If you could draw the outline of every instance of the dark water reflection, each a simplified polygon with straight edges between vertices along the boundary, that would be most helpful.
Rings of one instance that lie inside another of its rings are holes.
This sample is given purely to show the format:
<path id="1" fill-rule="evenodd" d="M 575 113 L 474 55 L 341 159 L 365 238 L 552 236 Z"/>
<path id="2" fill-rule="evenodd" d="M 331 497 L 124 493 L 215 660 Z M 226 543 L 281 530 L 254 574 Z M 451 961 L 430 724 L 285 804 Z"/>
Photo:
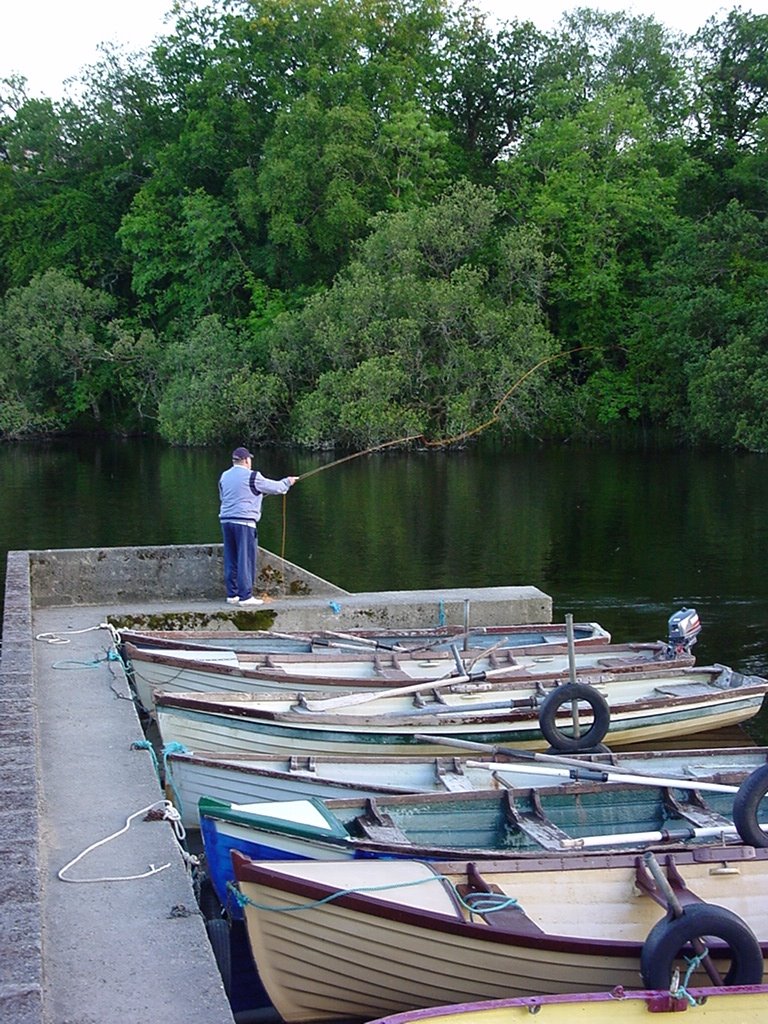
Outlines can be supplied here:
<path id="1" fill-rule="evenodd" d="M 566 614 L 603 623 L 618 641 L 663 638 L 668 617 L 678 606 L 696 606 L 705 626 L 696 652 L 700 661 L 721 661 L 744 671 L 768 674 L 768 578 L 765 571 L 768 533 L 768 459 L 759 456 L 659 451 L 625 452 L 559 448 L 508 453 L 436 452 L 370 456 L 355 459 L 302 480 L 285 501 L 285 546 L 283 550 L 283 499 L 268 499 L 260 532 L 261 544 L 352 591 L 531 584 L 552 595 L 557 620 Z M 6 550 L 128 545 L 219 542 L 215 481 L 228 463 L 228 450 L 177 450 L 130 439 L 124 442 L 58 442 L 0 447 L 0 558 L 4 575 Z M 259 468 L 269 476 L 308 472 L 331 461 L 333 456 L 267 449 L 257 457 Z"/>

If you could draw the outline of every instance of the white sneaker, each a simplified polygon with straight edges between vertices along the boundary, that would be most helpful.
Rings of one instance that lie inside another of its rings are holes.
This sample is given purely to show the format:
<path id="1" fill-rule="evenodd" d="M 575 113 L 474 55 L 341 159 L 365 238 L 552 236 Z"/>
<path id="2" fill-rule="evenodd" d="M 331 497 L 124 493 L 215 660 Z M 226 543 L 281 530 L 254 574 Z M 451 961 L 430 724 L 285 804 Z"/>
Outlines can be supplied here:
<path id="1" fill-rule="evenodd" d="M 239 601 L 239 607 L 250 607 L 263 605 L 264 601 L 252 596 L 248 598 Z"/>
<path id="2" fill-rule="evenodd" d="M 240 598 L 238 596 L 234 596 L 232 597 L 227 597 L 226 599 L 227 603 L 233 604 L 237 604 L 240 602 Z"/>

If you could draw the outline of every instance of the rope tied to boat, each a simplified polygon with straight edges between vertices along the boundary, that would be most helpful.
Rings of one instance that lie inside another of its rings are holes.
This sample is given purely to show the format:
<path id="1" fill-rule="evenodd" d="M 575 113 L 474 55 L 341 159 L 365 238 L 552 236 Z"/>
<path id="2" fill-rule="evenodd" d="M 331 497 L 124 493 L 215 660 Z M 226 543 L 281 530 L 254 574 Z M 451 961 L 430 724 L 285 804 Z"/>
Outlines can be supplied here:
<path id="1" fill-rule="evenodd" d="M 162 785 L 162 780 L 158 760 L 152 743 L 148 739 L 134 741 L 131 745 L 130 749 L 145 749 L 149 751 L 153 765 L 159 781 Z"/>
<path id="2" fill-rule="evenodd" d="M 171 741 L 163 746 L 162 751 L 163 761 L 165 765 L 166 757 L 173 753 L 188 754 L 193 753 L 183 744 L 176 741 Z"/>
<path id="3" fill-rule="evenodd" d="M 476 893 L 477 897 L 482 897 L 488 902 L 473 900 L 473 905 L 468 904 L 458 891 L 452 880 L 446 876 L 434 875 L 405 882 L 398 882 L 338 890 L 320 899 L 301 904 L 290 904 L 279 906 L 258 903 L 241 891 L 236 882 L 227 881 L 228 896 L 231 895 L 241 910 L 250 905 L 259 910 L 278 913 L 310 910 L 329 903 L 348 895 L 372 893 L 394 889 L 413 887 L 428 882 L 442 882 L 448 887 L 458 903 L 470 913 L 487 913 L 507 909 L 518 904 L 517 899 L 494 893 Z M 480 902 L 482 909 L 476 905 Z"/>
<path id="4" fill-rule="evenodd" d="M 168 800 L 161 800 L 147 806 L 128 816 L 123 827 L 110 835 L 93 843 L 62 867 L 57 873 L 57 877 L 63 882 L 94 883 L 140 880 L 160 873 L 170 867 L 170 862 L 157 866 L 150 863 L 147 871 L 133 875 L 74 878 L 64 877 L 67 872 L 90 853 L 127 832 L 136 818 L 143 815 L 145 820 L 170 820 L 177 838 L 181 842 L 186 835 L 177 810 Z"/>
<path id="5" fill-rule="evenodd" d="M 110 687 L 116 699 L 134 701 L 133 696 L 130 692 L 126 694 L 119 692 L 116 685 L 119 680 L 112 668 L 113 663 L 118 663 L 122 668 L 124 673 L 128 670 L 118 648 L 112 647 L 107 649 L 104 655 L 88 660 L 80 660 L 70 659 L 54 662 L 50 668 L 57 670 L 72 670 L 95 669 L 102 665 L 106 665 L 111 678 Z M 37 634 L 36 639 L 55 644 L 62 643 L 69 643 L 69 640 L 57 639 L 55 634 Z M 87 629 L 73 632 L 87 632 L 93 629 L 106 628 L 106 623 L 98 627 L 88 627 Z"/>
<path id="6" fill-rule="evenodd" d="M 689 958 L 684 957 L 688 966 L 681 985 L 679 982 L 679 970 L 676 969 L 670 987 L 670 995 L 674 998 L 684 999 L 692 1006 L 700 1005 L 687 989 L 690 979 L 693 973 L 698 969 L 709 954 L 709 949 L 705 946 L 701 952 Z"/>
<path id="7" fill-rule="evenodd" d="M 472 914 L 487 915 L 506 910 L 519 905 L 516 898 L 507 896 L 503 893 L 489 892 L 472 892 L 463 897 L 456 891 L 456 896 L 462 906 Z"/>
<path id="8" fill-rule="evenodd" d="M 81 629 L 55 632 L 44 632 L 36 635 L 35 640 L 55 645 L 61 645 L 70 643 L 70 636 L 97 630 L 106 629 L 110 632 L 112 639 L 116 646 L 119 644 L 120 639 L 118 634 L 114 627 L 108 622 L 102 622 L 97 625 Z"/>
<path id="9" fill-rule="evenodd" d="M 179 810 L 183 810 L 183 802 L 173 779 L 173 771 L 169 767 L 167 762 L 168 756 L 175 753 L 184 754 L 189 754 L 192 752 L 180 742 L 172 741 L 163 746 L 161 754 L 162 758 L 163 775 L 161 782 L 165 782 L 166 787 L 169 788 L 176 806 Z"/>
<path id="10" fill-rule="evenodd" d="M 60 670 L 72 670 L 82 668 L 95 668 L 104 663 L 114 661 L 121 660 L 117 652 L 112 651 L 108 651 L 104 657 L 100 657 L 85 661 L 81 661 L 70 659 L 54 662 L 51 667 Z"/>
<path id="11" fill-rule="evenodd" d="M 308 910 L 327 904 L 348 895 L 361 894 L 408 887 L 441 880 L 446 881 L 451 884 L 449 880 L 436 875 L 405 882 L 390 883 L 375 886 L 351 888 L 336 891 L 320 899 L 301 904 L 289 904 L 281 906 L 275 906 L 257 903 L 241 891 L 235 882 L 227 881 L 227 887 L 238 906 L 242 909 L 249 905 L 261 910 L 282 913 L 294 912 Z"/>

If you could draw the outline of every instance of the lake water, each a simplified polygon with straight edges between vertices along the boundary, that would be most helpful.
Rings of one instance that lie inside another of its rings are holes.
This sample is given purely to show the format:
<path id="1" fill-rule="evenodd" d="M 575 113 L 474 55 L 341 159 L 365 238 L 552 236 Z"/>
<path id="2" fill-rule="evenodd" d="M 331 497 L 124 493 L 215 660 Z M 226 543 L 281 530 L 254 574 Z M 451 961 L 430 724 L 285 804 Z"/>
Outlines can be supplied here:
<path id="1" fill-rule="evenodd" d="M 262 545 L 351 591 L 534 584 L 552 597 L 556 621 L 571 612 L 577 620 L 598 620 L 619 641 L 665 639 L 668 616 L 682 606 L 697 608 L 704 626 L 695 652 L 700 663 L 718 661 L 748 672 L 768 675 L 768 458 L 752 455 L 658 451 L 621 451 L 560 447 L 510 452 L 422 452 L 365 456 L 344 462 L 302 479 L 286 498 L 266 498 L 260 533 Z M 0 560 L 3 583 L 7 550 L 219 542 L 216 483 L 220 472 L 229 465 L 229 449 L 181 450 L 134 439 L 108 442 L 64 441 L 0 446 Z M 335 456 L 265 448 L 254 462 L 268 476 L 308 473 L 333 461 Z"/>
<path id="2" fill-rule="evenodd" d="M 534 585 L 553 597 L 554 619 L 596 620 L 609 629 L 616 641 L 665 639 L 668 616 L 681 607 L 696 607 L 704 625 L 695 653 L 701 664 L 718 661 L 745 672 L 768 675 L 768 459 L 747 455 L 657 451 L 623 452 L 563 447 L 502 453 L 479 452 L 391 454 L 356 458 L 305 477 L 285 498 L 266 499 L 259 539 L 264 546 L 351 591 L 477 586 Z M 228 450 L 177 450 L 138 440 L 120 442 L 71 442 L 0 446 L 0 584 L 4 583 L 7 550 L 220 542 L 216 480 L 229 463 Z M 269 449 L 259 453 L 255 464 L 268 476 L 308 473 L 332 462 L 333 456 Z M 233 939 L 233 1008 L 249 1010 L 261 993 L 243 935 Z"/>

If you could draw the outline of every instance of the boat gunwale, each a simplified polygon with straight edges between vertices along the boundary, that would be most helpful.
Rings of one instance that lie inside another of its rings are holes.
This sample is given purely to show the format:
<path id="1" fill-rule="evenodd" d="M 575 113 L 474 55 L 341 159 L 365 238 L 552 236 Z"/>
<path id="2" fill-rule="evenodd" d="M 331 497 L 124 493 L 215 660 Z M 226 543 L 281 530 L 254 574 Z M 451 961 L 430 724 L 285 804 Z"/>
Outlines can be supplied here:
<path id="1" fill-rule="evenodd" d="M 410 663 L 428 660 L 436 662 L 436 671 L 448 664 L 456 674 L 452 652 L 432 652 L 429 658 L 411 651 L 390 653 L 393 664 L 384 666 L 379 676 L 327 676 L 309 673 L 284 672 L 279 665 L 222 662 L 184 658 L 169 650 L 141 649 L 129 642 L 123 645 L 124 656 L 131 667 L 151 664 L 171 669 L 175 672 L 198 671 L 219 678 L 234 677 L 261 683 L 289 684 L 291 688 L 322 684 L 336 688 L 369 690 L 423 682 L 426 690 L 430 682 L 443 682 L 450 674 L 421 680 L 398 668 L 396 662 Z M 493 668 L 494 680 L 477 680 L 493 687 L 519 683 L 521 687 L 531 682 L 561 680 L 569 675 L 569 666 L 551 669 L 515 663 L 515 657 L 562 657 L 568 653 L 566 645 L 503 648 L 509 664 Z M 695 668 L 695 656 L 683 653 L 669 657 L 654 657 L 624 664 L 585 666 L 579 673 L 580 678 Z M 308 652 L 274 652 L 255 655 L 266 660 L 270 658 L 292 665 L 311 665 L 317 663 L 348 665 L 358 663 L 372 665 L 382 657 L 381 652 L 362 650 L 351 654 L 315 655 Z M 597 645 L 581 652 L 585 656 L 605 657 L 646 652 L 661 656 L 667 646 L 661 641 Z M 198 653 L 233 653 L 227 649 L 188 648 Z M 485 649 L 473 648 L 471 662 L 483 659 Z M 166 683 L 153 683 L 153 687 L 162 688 Z M 509 679 L 500 674 L 509 671 Z M 471 663 L 466 671 L 471 674 Z"/>
<path id="2" fill-rule="evenodd" d="M 406 712 L 388 712 L 386 721 L 380 713 L 373 712 L 369 715 L 341 714 L 336 711 L 308 711 L 300 707 L 301 694 L 266 693 L 255 697 L 251 694 L 238 692 L 204 693 L 193 691 L 158 691 L 155 697 L 156 707 L 182 709 L 225 719 L 230 718 L 255 722 L 267 721 L 292 727 L 336 725 L 369 728 L 371 724 L 382 724 L 389 728 L 413 726 L 422 730 L 429 721 L 428 715 Z M 650 693 L 642 698 L 610 705 L 611 718 L 652 711 L 661 706 L 665 708 L 689 708 L 695 712 L 698 706 L 725 705 L 767 696 L 768 680 L 762 680 L 759 684 L 739 686 L 725 689 L 712 685 L 711 693 L 688 695 L 658 694 L 657 698 Z M 500 723 L 500 714 L 472 713 L 470 717 L 458 707 L 440 715 L 440 723 L 479 725 Z M 506 718 L 522 723 L 538 720 L 538 708 L 500 708 L 496 711 L 507 711 Z M 287 709 L 272 710 L 267 707 L 249 707 L 244 705 L 253 704 L 286 703 L 292 699 L 295 705 Z M 312 700 L 323 700 L 319 692 L 312 695 Z M 587 685 L 599 685 L 599 678 Z M 633 678 L 642 677 L 643 673 L 637 673 Z M 339 695 L 327 694 L 329 698 Z"/>
<path id="3" fill-rule="evenodd" d="M 650 1012 L 678 1012 L 673 1009 L 652 1011 L 651 1007 L 660 1000 L 673 998 L 668 991 L 645 989 L 627 989 L 620 986 L 610 991 L 524 996 L 493 1000 L 479 1000 L 422 1008 L 385 1015 L 374 1019 L 368 1024 L 428 1024 L 433 1020 L 454 1017 L 457 1022 L 466 1015 L 471 1019 L 471 1014 L 517 1007 L 527 1008 L 533 1014 L 548 1006 L 607 1003 L 615 1005 L 629 1000 L 646 1002 Z M 768 983 L 750 985 L 696 987 L 686 988 L 686 994 L 699 1004 L 718 996 L 754 995 L 768 997 Z"/>

